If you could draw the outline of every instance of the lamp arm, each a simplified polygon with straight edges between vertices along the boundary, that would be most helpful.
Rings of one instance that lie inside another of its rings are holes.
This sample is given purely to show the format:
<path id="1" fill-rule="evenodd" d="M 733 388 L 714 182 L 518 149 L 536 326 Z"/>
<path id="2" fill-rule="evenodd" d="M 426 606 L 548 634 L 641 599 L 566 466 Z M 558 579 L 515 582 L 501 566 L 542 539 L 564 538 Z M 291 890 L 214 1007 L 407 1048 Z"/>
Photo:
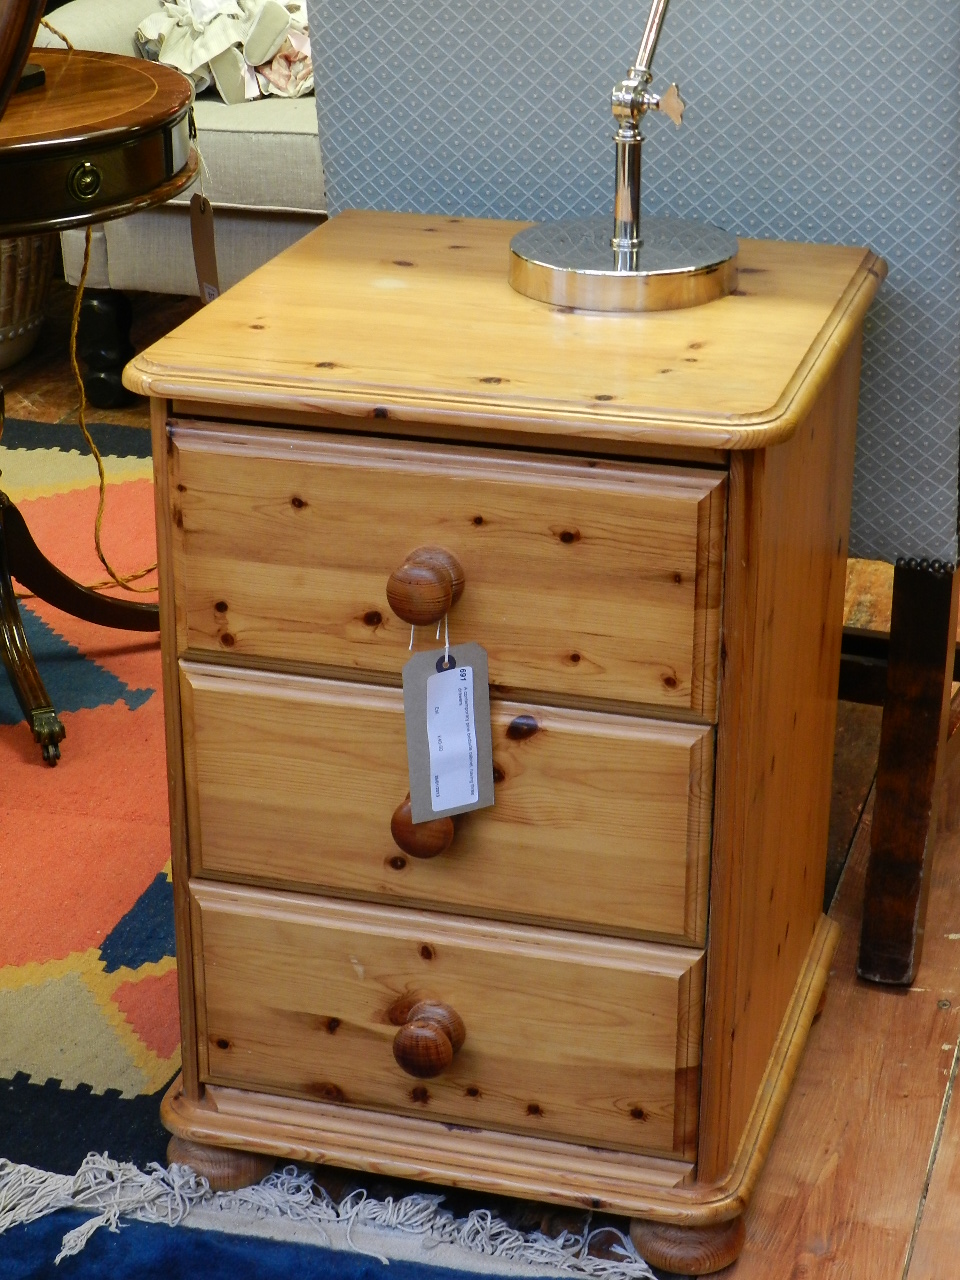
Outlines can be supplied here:
<path id="1" fill-rule="evenodd" d="M 648 83 L 652 77 L 651 72 L 651 66 L 668 4 L 670 0 L 653 0 L 653 1 L 634 66 L 637 77 Z"/>

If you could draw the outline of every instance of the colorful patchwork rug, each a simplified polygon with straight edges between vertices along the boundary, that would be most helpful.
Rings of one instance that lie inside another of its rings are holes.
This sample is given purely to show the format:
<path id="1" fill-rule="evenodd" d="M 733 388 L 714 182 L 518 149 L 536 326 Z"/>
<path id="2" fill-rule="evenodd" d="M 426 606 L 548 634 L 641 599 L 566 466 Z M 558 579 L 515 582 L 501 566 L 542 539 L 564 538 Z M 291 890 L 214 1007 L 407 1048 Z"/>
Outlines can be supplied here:
<path id="1" fill-rule="evenodd" d="M 295 1274 L 327 1280 L 379 1280 L 387 1265 L 404 1280 L 474 1274 L 524 1277 L 578 1274 L 608 1280 L 639 1280 L 653 1276 L 622 1232 L 585 1214 L 328 1172 L 281 1168 L 257 1187 L 216 1195 L 189 1170 L 165 1164 L 167 1136 L 158 1121 L 160 1097 L 180 1066 L 160 657 L 157 636 L 109 630 L 73 618 L 34 598 L 23 598 L 20 610 L 40 674 L 67 730 L 57 767 L 45 765 L 0 667 L 0 1277 L 5 1280 L 58 1276 L 126 1278 L 206 1275 L 234 1279 Z M 92 545 L 98 492 L 96 467 L 76 427 L 7 420 L 0 446 L 0 487 L 16 502 L 39 546 L 55 564 L 84 584 L 100 583 L 105 574 Z M 103 456 L 108 482 L 102 544 L 119 573 L 136 572 L 156 559 L 149 435 L 144 429 L 96 424 L 90 430 Z"/>
<path id="2" fill-rule="evenodd" d="M 180 1067 L 159 650 L 157 635 L 109 630 L 71 617 L 33 597 L 21 601 L 22 618 L 39 670 L 67 731 L 57 767 L 44 765 L 5 674 L 0 670 L 0 1041 L 0 1155 L 18 1162 L 73 1174 L 89 1150 L 105 1151 L 141 1165 L 164 1157 L 166 1137 L 158 1121 L 159 1096 Z M 19 507 L 41 550 L 78 581 L 91 584 L 106 577 L 92 543 L 98 492 L 95 464 L 77 427 L 7 420 L 0 445 L 0 486 Z M 107 555 L 122 574 L 155 562 L 150 433 L 133 427 L 93 426 L 108 478 L 103 540 Z"/>

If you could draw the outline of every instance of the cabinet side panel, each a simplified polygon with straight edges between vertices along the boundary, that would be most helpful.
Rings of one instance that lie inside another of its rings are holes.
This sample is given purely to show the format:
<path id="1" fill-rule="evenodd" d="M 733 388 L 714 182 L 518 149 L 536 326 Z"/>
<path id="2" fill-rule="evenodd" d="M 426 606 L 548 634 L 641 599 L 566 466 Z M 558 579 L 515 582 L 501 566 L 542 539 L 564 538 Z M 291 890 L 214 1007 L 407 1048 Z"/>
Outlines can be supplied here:
<path id="1" fill-rule="evenodd" d="M 738 455 L 732 460 L 723 627 L 719 735 L 698 1178 L 705 1180 L 722 1175 L 732 1162 L 822 910 L 860 360 L 859 338 L 853 342 L 792 439 L 760 453 Z"/>
<path id="2" fill-rule="evenodd" d="M 181 723 L 175 592 L 172 565 L 172 514 L 169 467 L 171 460 L 166 423 L 168 410 L 167 401 L 155 398 L 151 402 L 151 423 L 155 486 L 162 669 L 176 940 L 181 1031 L 183 1090 L 188 1099 L 198 1099 L 200 1090 L 196 1060 L 196 1022 L 191 959 L 192 954 L 190 906 L 187 887 L 189 871 Z"/>

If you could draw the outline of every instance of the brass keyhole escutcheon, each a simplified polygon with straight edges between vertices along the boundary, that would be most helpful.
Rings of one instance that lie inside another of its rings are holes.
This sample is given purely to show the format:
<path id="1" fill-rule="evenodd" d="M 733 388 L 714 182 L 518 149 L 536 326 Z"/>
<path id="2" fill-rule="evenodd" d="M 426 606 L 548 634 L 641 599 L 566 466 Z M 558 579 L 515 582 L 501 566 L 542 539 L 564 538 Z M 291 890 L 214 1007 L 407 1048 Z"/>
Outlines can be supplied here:
<path id="1" fill-rule="evenodd" d="M 100 190 L 103 177 L 101 170 L 90 161 L 84 161 L 74 167 L 68 178 L 68 189 L 75 198 L 81 201 L 92 199 Z"/>

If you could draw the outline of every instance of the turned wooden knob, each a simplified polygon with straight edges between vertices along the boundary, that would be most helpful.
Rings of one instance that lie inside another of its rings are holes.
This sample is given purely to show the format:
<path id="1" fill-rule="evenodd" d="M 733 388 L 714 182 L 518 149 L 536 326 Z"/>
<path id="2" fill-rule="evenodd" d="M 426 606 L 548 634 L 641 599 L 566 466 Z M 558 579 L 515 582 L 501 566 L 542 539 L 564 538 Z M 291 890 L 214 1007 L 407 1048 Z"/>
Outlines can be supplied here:
<path id="1" fill-rule="evenodd" d="M 451 1065 L 453 1058 L 464 1042 L 466 1033 L 463 1021 L 453 1009 L 439 1002 L 424 1000 L 412 1006 L 403 1025 L 396 1034 L 393 1044 L 394 1057 L 402 1069 L 408 1074 L 418 1078 L 431 1078 L 440 1074 Z"/>
<path id="2" fill-rule="evenodd" d="M 455 825 L 452 817 L 448 816 L 414 824 L 412 818 L 410 794 L 395 810 L 391 820 L 391 834 L 396 844 L 402 851 L 415 858 L 428 859 L 444 854 L 451 846 L 455 833 Z"/>
<path id="3" fill-rule="evenodd" d="M 400 567 L 391 574 L 387 584 L 387 597 L 390 607 L 403 621 L 416 626 L 434 625 L 440 622 L 461 596 L 464 585 L 464 572 L 456 557 L 441 548 L 421 547 L 411 552 Z"/>

